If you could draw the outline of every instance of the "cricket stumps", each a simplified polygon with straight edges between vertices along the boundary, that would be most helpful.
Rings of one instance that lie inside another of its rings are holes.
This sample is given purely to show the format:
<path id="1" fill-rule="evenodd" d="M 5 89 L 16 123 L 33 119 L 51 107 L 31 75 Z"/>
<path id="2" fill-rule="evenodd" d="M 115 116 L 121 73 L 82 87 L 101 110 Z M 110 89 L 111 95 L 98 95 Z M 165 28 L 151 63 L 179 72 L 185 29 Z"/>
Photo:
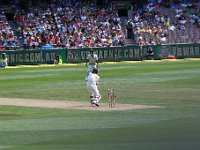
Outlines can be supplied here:
<path id="1" fill-rule="evenodd" d="M 113 89 L 108 89 L 108 97 L 109 107 L 111 108 L 115 107 L 116 101 L 116 97 L 114 93 Z"/>

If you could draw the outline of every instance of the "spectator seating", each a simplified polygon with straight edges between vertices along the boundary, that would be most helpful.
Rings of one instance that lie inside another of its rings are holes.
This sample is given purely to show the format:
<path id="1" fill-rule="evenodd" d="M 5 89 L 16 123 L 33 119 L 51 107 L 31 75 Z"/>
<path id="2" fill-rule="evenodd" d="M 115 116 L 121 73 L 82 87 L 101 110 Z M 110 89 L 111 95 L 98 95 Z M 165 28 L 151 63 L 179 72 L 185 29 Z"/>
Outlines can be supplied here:
<path id="1" fill-rule="evenodd" d="M 138 40 L 144 40 L 144 45 L 148 45 L 149 44 L 149 40 L 153 40 L 157 44 L 166 44 L 185 43 L 189 43 L 200 42 L 200 30 L 199 26 L 200 14 L 199 15 L 200 10 L 199 3 L 183 2 L 178 3 L 180 4 L 173 5 L 172 4 L 170 8 L 168 8 L 162 5 L 162 2 L 159 6 L 155 3 L 149 3 L 145 5 L 142 11 L 138 12 L 138 10 L 132 10 L 132 20 L 135 25 L 135 29 L 134 27 L 133 30 L 135 34 L 136 44 Z M 129 12 L 129 19 L 130 17 L 130 10 Z M 137 19 L 134 17 L 137 16 Z M 139 20 L 138 18 L 139 15 Z"/>
<path id="2" fill-rule="evenodd" d="M 125 26 L 126 21 L 132 21 L 134 25 L 133 30 L 135 44 L 146 45 L 165 44 L 188 43 L 200 42 L 200 7 L 200 3 L 180 2 L 175 4 L 172 0 L 170 4 L 168 3 L 166 8 L 165 1 L 158 3 L 148 3 L 143 5 L 143 8 L 134 8 L 132 5 L 127 13 L 129 18 L 121 20 L 118 14 L 117 8 L 113 2 L 107 2 L 107 6 L 103 7 L 98 7 L 95 2 L 91 0 L 87 1 L 80 0 L 74 1 L 69 0 L 61 1 L 52 0 L 51 3 L 44 1 L 30 1 L 25 5 L 27 5 L 26 9 L 19 7 L 16 11 L 14 19 L 18 26 L 17 33 L 18 31 L 18 38 L 14 33 L 7 20 L 4 14 L 0 14 L 0 49 L 11 49 L 21 47 L 27 49 L 41 48 L 46 45 L 50 45 L 56 48 L 74 48 L 97 47 L 101 47 L 126 46 L 126 37 L 127 32 Z"/>
<path id="3" fill-rule="evenodd" d="M 18 40 L 16 36 L 15 37 L 14 32 L 10 26 L 8 22 L 4 13 L 2 11 L 0 14 L 0 50 L 16 49 L 18 46 Z"/>
<path id="4" fill-rule="evenodd" d="M 125 46 L 125 36 L 120 24 L 120 19 L 117 14 L 117 11 L 112 6 L 108 9 L 104 8 L 99 8 L 92 1 L 88 2 L 77 1 L 74 3 L 69 4 L 64 1 L 60 1 L 47 6 L 45 3 L 41 3 L 34 7 L 30 4 L 28 4 L 32 6 L 28 11 L 22 10 L 17 10 L 15 17 L 17 22 L 19 26 L 19 31 L 22 35 L 24 48 L 31 48 L 40 47 L 46 44 L 50 44 L 56 47 L 78 48 L 89 47 L 98 47 L 121 46 Z"/>

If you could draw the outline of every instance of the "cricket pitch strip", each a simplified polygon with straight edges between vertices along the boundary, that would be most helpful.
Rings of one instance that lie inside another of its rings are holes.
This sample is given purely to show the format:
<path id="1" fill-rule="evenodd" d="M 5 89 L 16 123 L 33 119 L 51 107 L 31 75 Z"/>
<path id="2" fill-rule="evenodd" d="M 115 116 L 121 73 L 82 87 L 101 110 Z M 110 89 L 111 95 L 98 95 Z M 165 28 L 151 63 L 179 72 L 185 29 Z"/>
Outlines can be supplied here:
<path id="1" fill-rule="evenodd" d="M 100 101 L 100 107 L 92 107 L 90 103 L 88 102 L 82 102 L 66 101 L 62 101 L 44 100 L 29 99 L 13 98 L 0 98 L 0 105 L 13 106 L 33 107 L 41 108 L 45 108 L 64 109 L 72 109 L 87 110 L 106 111 L 113 111 L 113 110 L 117 111 L 128 110 L 138 109 L 157 108 L 161 108 L 161 106 L 140 105 L 128 104 L 124 104 L 116 103 L 115 106 L 116 107 L 110 108 L 108 103 L 102 103 Z"/>

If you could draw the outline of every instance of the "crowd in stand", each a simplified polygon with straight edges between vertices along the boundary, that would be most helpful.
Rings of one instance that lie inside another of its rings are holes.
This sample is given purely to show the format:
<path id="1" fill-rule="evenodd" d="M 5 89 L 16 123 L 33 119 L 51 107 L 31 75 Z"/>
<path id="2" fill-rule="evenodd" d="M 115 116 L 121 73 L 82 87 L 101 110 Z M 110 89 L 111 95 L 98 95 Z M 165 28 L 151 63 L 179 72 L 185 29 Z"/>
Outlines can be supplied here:
<path id="1" fill-rule="evenodd" d="M 14 19 L 18 26 L 17 32 L 16 36 L 8 23 L 4 14 L 0 13 L 0 49 L 5 49 L 21 47 L 27 49 L 40 48 L 47 45 L 51 45 L 55 48 L 74 48 L 97 47 L 101 47 L 126 46 L 126 38 L 130 38 L 134 39 L 136 45 L 145 45 L 170 44 L 170 34 L 178 30 L 185 30 L 188 24 L 196 28 L 200 29 L 200 5 L 197 0 L 192 3 L 181 3 L 176 0 L 167 1 L 161 0 L 156 2 L 152 0 L 147 3 L 141 4 L 142 6 L 135 7 L 133 4 L 128 12 L 128 20 L 125 25 L 125 29 L 123 29 L 123 24 L 118 15 L 118 11 L 114 4 L 107 1 L 106 0 L 107 6 L 103 7 L 98 6 L 95 1 L 90 0 L 86 1 L 82 0 L 74 1 L 76 0 L 68 0 L 64 1 L 58 0 L 51 0 L 42 2 L 34 1 L 29 1 L 26 7 L 17 7 L 15 14 Z M 171 16 L 167 13 L 163 12 L 163 8 L 167 8 L 165 7 L 175 9 L 175 20 L 172 20 Z"/>
<path id="2" fill-rule="evenodd" d="M 132 7 L 128 12 L 128 17 L 129 19 L 126 24 L 128 38 L 133 38 L 135 41 L 137 45 L 147 45 L 168 44 L 172 44 L 174 41 L 176 44 L 176 39 L 179 37 L 172 33 L 182 32 L 185 38 L 190 36 L 188 32 L 186 32 L 186 28 L 190 27 L 191 28 L 196 29 L 196 35 L 193 40 L 189 41 L 190 42 L 200 42 L 200 2 L 197 1 L 193 2 L 184 1 L 180 1 L 176 3 L 170 2 L 172 3 L 161 3 L 162 1 L 159 3 L 155 3 L 151 2 L 145 5 L 143 8 L 139 9 L 135 9 Z M 162 10 L 166 8 L 167 8 L 166 11 Z"/>
<path id="3" fill-rule="evenodd" d="M 4 12 L 0 13 L 0 49 L 5 50 L 3 49 L 12 48 L 18 47 L 17 46 L 18 41 L 16 36 L 15 36 L 13 31 L 8 22 L 4 13 L 2 13 Z"/>
<path id="4" fill-rule="evenodd" d="M 109 9 L 105 8 L 101 8 L 97 7 L 95 3 L 91 1 L 88 2 L 76 1 L 73 3 L 66 3 L 65 1 L 53 2 L 48 5 L 42 3 L 38 4 L 34 7 L 30 1 L 29 6 L 30 4 L 29 10 L 25 11 L 21 9 L 16 12 L 15 18 L 18 25 L 19 26 L 18 31 L 21 36 L 23 40 L 23 44 L 25 48 L 32 48 L 40 46 L 49 44 L 55 47 L 77 48 L 92 47 L 100 47 L 121 46 L 125 46 L 125 35 L 120 24 L 120 19 L 115 8 L 111 6 Z"/>

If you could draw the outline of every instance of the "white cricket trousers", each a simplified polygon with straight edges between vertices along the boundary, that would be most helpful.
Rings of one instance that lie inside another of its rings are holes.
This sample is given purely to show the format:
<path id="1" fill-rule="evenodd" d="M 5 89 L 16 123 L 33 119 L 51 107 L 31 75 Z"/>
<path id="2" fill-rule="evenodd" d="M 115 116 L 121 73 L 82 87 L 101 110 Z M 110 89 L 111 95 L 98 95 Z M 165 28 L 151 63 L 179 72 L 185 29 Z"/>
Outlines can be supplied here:
<path id="1" fill-rule="evenodd" d="M 87 86 L 86 86 L 88 91 L 90 94 L 90 96 L 93 96 L 94 100 L 96 100 L 98 103 L 100 101 L 101 97 L 100 93 L 97 87 L 97 85 L 93 84 L 87 84 Z"/>

